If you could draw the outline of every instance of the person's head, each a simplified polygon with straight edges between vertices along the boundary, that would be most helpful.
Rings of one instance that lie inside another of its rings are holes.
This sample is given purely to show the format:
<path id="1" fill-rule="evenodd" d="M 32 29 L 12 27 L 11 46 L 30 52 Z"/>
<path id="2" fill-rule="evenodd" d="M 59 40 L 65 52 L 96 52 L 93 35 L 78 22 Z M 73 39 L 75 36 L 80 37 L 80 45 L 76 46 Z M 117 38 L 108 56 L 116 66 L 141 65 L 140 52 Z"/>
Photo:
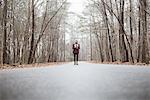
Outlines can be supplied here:
<path id="1" fill-rule="evenodd" d="M 78 44 L 78 41 L 76 40 L 75 44 Z"/>

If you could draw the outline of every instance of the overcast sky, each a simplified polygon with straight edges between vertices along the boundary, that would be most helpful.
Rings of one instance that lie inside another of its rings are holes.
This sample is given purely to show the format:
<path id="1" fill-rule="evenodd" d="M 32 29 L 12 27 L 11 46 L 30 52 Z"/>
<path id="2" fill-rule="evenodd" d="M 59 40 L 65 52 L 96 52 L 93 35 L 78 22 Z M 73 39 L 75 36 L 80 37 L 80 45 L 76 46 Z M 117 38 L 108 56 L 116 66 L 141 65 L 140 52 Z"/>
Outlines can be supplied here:
<path id="1" fill-rule="evenodd" d="M 82 13 L 85 7 L 84 4 L 86 0 L 68 0 L 69 3 L 70 3 L 69 11 L 68 12 L 73 12 L 79 14 L 79 15 L 82 15 Z M 70 18 L 68 19 L 68 21 L 70 24 L 73 24 L 74 23 L 74 24 L 79 22 L 76 22 L 77 20 L 74 20 L 76 17 L 75 16 L 70 16 Z M 67 40 L 66 42 L 68 41 L 68 42 L 70 42 L 70 39 L 71 37 L 70 37 L 70 32 L 69 33 L 66 33 L 66 40 Z M 79 32 L 75 32 L 77 36 L 77 34 L 81 34 Z M 78 25 L 76 24 L 76 25 Z M 71 30 L 70 31 L 71 31 Z M 69 40 L 69 41 L 68 40 Z"/>
<path id="2" fill-rule="evenodd" d="M 74 12 L 78 14 L 81 14 L 84 8 L 84 2 L 87 0 L 69 0 L 67 1 L 71 3 L 70 9 L 69 7 L 69 11 Z"/>

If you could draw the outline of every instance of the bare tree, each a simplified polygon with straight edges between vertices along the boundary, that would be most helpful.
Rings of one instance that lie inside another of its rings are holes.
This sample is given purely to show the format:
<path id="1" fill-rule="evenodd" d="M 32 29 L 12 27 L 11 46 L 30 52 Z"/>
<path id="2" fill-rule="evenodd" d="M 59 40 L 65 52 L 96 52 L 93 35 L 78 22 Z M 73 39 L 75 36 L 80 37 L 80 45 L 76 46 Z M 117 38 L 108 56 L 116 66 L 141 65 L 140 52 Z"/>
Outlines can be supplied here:
<path id="1" fill-rule="evenodd" d="M 3 13 L 3 64 L 4 64 L 8 63 L 7 54 L 7 0 L 4 0 L 4 4 Z"/>

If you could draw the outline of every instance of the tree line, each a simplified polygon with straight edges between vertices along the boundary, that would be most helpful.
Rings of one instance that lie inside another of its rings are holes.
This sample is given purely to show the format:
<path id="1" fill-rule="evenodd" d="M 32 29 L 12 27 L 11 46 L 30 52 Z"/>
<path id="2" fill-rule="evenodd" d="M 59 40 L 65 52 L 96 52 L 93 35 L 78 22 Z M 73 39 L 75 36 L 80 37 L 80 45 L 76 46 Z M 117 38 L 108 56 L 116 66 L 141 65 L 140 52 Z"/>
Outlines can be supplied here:
<path id="1" fill-rule="evenodd" d="M 67 12 L 68 4 L 66 0 L 0 0 L 0 63 L 3 64 L 25 64 L 50 62 L 63 61 L 65 60 L 65 29 L 64 25 L 66 16 L 67 16 Z"/>
<path id="2" fill-rule="evenodd" d="M 144 63 L 148 64 L 149 62 L 149 54 L 150 48 L 149 44 L 150 36 L 149 38 L 150 32 L 150 11 L 149 13 L 150 6 L 150 2 L 147 0 L 88 0 L 85 11 L 83 12 L 85 18 L 81 20 L 86 20 L 87 24 L 83 26 L 85 28 L 89 30 L 85 32 L 89 33 L 90 40 L 89 38 L 89 40 L 91 44 L 91 51 L 90 49 L 91 55 L 91 60 L 97 60 L 102 62 L 106 61 L 107 62 L 113 62 L 117 61 L 124 62 L 128 62 L 135 63 L 139 62 L 140 63 Z"/>
<path id="3" fill-rule="evenodd" d="M 147 0 L 87 0 L 86 6 L 84 12 L 83 10 L 83 15 L 79 15 L 69 12 L 68 11 L 69 3 L 65 0 L 0 0 L 0 64 L 27 64 L 38 63 L 53 62 L 71 60 L 72 51 L 71 50 L 72 44 L 77 38 L 81 44 L 80 60 L 96 60 L 102 62 L 114 62 L 118 61 L 123 62 L 140 63 L 144 63 L 148 64 L 150 55 L 149 56 L 150 48 L 149 44 L 150 36 L 150 2 Z M 68 22 L 67 17 L 71 14 L 70 19 L 75 20 L 71 22 Z M 66 34 L 70 35 L 70 39 L 66 41 Z"/>

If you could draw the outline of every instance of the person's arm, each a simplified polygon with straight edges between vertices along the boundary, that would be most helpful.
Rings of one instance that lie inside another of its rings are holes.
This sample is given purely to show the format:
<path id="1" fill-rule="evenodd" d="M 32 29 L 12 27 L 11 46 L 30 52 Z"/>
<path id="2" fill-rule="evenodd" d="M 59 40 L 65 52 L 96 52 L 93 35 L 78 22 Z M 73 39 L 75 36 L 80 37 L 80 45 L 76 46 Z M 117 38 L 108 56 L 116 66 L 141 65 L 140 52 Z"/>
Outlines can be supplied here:
<path id="1" fill-rule="evenodd" d="M 72 46 L 72 49 L 74 49 L 74 43 Z"/>
<path id="2" fill-rule="evenodd" d="M 80 49 L 80 45 L 79 43 L 79 48 L 77 49 Z"/>

